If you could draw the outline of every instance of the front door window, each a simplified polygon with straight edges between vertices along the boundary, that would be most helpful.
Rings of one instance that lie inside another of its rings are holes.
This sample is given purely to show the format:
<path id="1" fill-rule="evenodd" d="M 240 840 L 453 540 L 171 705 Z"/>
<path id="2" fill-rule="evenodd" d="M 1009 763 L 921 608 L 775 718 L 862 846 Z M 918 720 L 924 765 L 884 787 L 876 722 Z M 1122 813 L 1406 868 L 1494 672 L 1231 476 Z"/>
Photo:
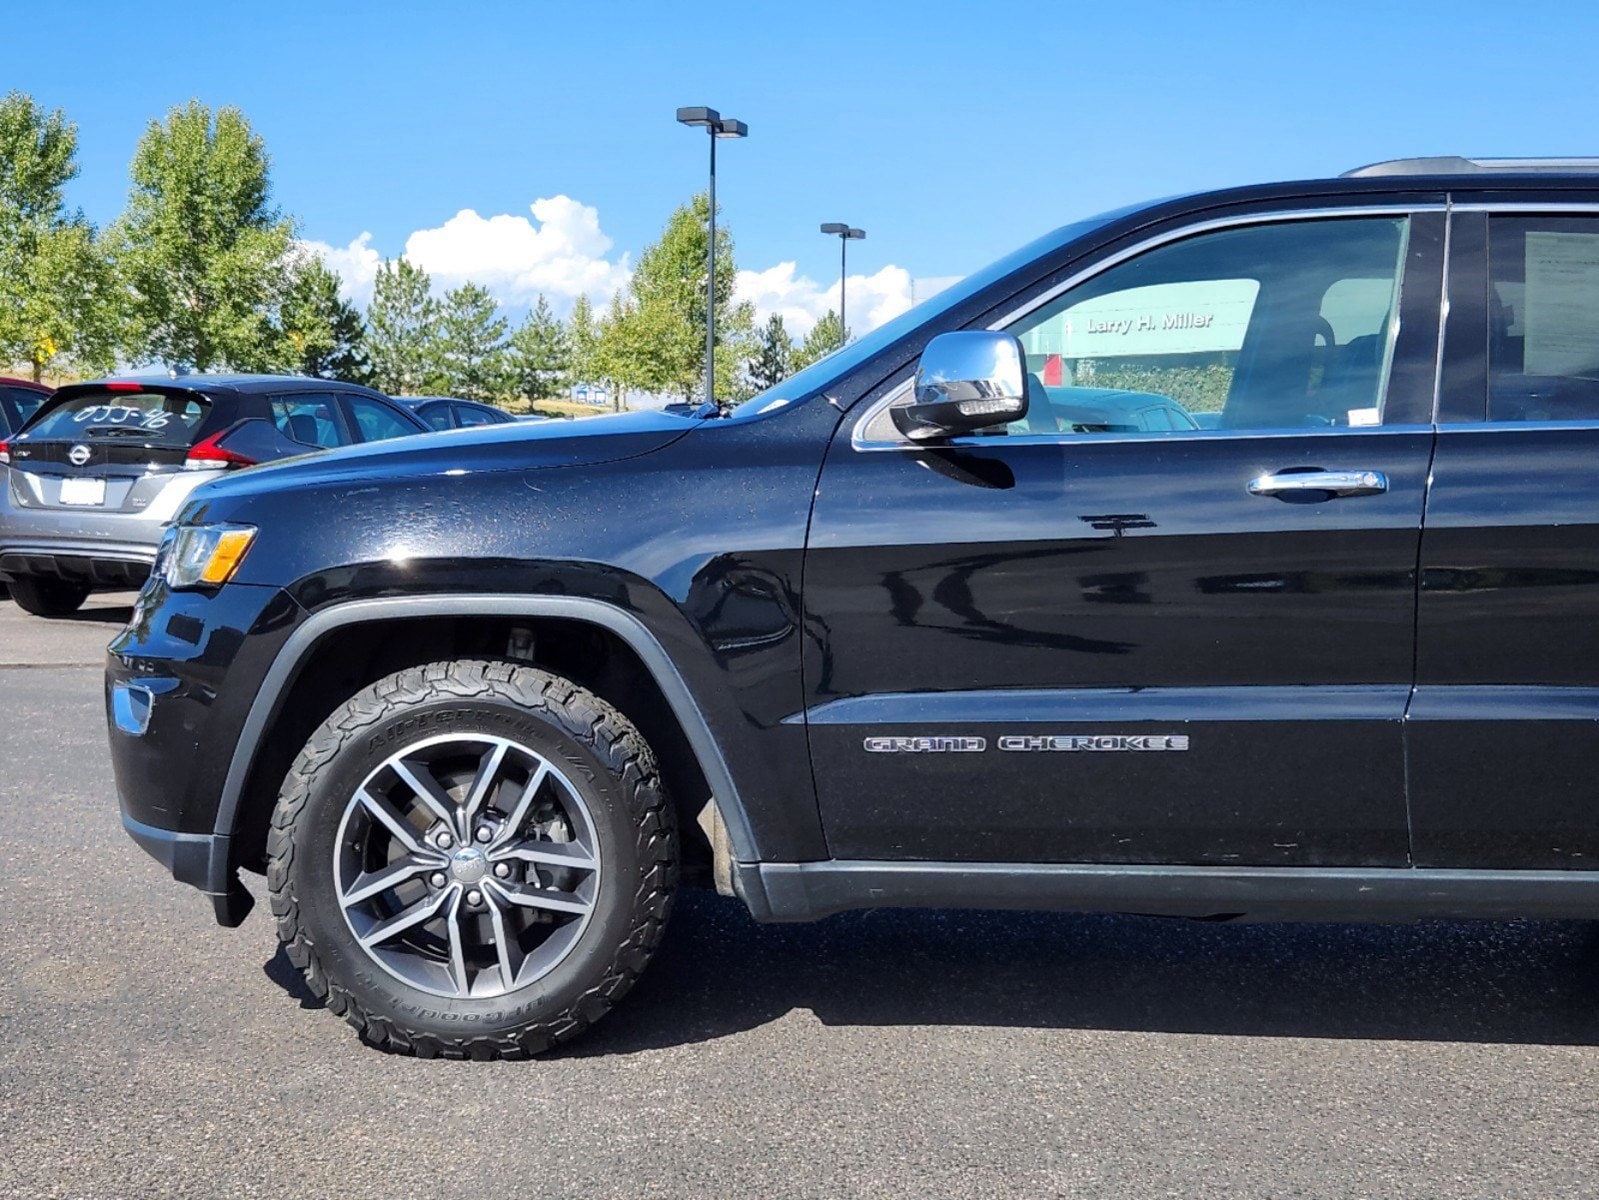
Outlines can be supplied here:
<path id="1" fill-rule="evenodd" d="M 1171 433 L 1213 429 L 1293 431 L 1382 424 L 1410 223 L 1403 217 L 1363 217 L 1269 223 L 1202 234 L 1160 246 L 1098 274 L 1008 325 L 1024 347 L 1029 375 L 1029 412 L 1024 418 L 973 437 Z M 863 432 L 867 441 L 898 441 L 884 411 Z"/>
<path id="2" fill-rule="evenodd" d="M 1028 416 L 1007 432 L 1086 434 L 1196 428 L 1291 429 L 1380 424 L 1408 224 L 1404 218 L 1363 218 L 1270 224 L 1205 234 L 1161 247 L 1097 275 L 1011 326 L 1022 343 L 1035 390 Z"/>

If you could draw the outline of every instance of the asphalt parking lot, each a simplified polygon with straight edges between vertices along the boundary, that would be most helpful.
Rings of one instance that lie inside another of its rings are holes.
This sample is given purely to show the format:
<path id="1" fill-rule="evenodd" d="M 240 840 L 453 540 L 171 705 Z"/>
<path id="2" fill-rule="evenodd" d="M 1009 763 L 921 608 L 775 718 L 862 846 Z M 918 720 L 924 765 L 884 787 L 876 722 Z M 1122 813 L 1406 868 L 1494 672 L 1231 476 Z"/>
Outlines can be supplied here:
<path id="1" fill-rule="evenodd" d="M 105 753 L 98 662 L 129 597 L 102 597 L 74 621 L 36 621 L 0 599 L 0 1140 L 0 1196 L 662 1197 L 735 1196 L 1542 1197 L 1593 1193 L 1599 1077 L 1599 927 L 1576 923 L 1228 927 L 1146 919 L 962 913 L 853 913 L 814 926 L 758 927 L 732 901 L 694 896 L 680 906 L 666 947 L 633 997 L 584 1041 L 551 1060 L 502 1064 L 430 1063 L 376 1053 L 311 1002 L 277 948 L 264 904 L 237 931 L 215 928 L 202 899 L 171 881 L 120 833 Z"/>

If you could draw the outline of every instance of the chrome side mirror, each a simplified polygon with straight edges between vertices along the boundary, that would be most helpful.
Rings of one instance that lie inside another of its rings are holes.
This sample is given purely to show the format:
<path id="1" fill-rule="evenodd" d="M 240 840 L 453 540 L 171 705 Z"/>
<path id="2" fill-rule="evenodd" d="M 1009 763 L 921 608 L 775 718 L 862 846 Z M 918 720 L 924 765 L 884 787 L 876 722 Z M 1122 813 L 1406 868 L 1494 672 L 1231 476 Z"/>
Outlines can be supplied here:
<path id="1" fill-rule="evenodd" d="M 1028 407 L 1024 353 L 1018 340 L 1010 334 L 990 331 L 961 331 L 936 335 L 926 346 L 919 361 L 910 404 L 890 409 L 893 422 L 900 432 L 913 441 L 936 440 L 1018 420 L 1026 415 Z"/>

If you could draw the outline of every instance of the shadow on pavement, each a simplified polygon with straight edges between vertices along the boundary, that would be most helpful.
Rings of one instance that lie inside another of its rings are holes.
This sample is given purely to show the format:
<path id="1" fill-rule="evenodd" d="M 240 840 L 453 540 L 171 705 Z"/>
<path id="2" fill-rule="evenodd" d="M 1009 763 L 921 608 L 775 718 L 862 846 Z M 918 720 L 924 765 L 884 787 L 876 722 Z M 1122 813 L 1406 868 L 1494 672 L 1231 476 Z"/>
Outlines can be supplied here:
<path id="1" fill-rule="evenodd" d="M 269 980 L 276 984 L 298 1003 L 300 1008 L 307 1010 L 325 1007 L 325 1002 L 314 994 L 301 973 L 290 961 L 281 943 L 274 956 L 263 965 L 263 971 Z"/>
<path id="2" fill-rule="evenodd" d="M 132 619 L 132 605 L 120 605 L 109 607 L 87 607 L 66 616 L 46 618 L 32 618 L 36 620 L 47 620 L 59 623 L 102 624 L 110 626 L 124 626 Z"/>
<path id="3" fill-rule="evenodd" d="M 108 597 L 103 600 L 97 597 L 91 597 L 82 609 L 64 616 L 44 617 L 31 616 L 16 609 L 16 616 L 24 621 L 54 624 L 89 624 L 126 625 L 132 617 L 133 605 L 131 601 L 123 602 L 123 595 L 118 595 L 114 598 Z M 0 608 L 15 606 L 4 587 L 0 584 Z"/>
<path id="4" fill-rule="evenodd" d="M 1548 1044 L 1599 1044 L 1599 925 L 1579 922 L 1433 922 L 1413 925 L 1215 924 L 1152 918 L 1025 913 L 889 911 L 844 914 L 813 925 L 760 926 L 736 900 L 685 892 L 661 950 L 632 995 L 564 1055 L 580 1058 L 699 1043 L 757 1028 L 801 1008 L 829 1026 L 957 1025 L 1284 1037 Z M 280 951 L 266 973 L 307 1007 L 315 1003 Z"/>

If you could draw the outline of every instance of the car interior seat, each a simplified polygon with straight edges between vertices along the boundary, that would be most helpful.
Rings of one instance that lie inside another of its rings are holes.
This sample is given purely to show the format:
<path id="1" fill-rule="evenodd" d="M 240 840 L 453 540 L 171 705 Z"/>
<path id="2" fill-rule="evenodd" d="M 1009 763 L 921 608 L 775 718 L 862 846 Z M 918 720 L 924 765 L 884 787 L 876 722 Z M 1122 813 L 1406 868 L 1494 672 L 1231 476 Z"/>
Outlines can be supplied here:
<path id="1" fill-rule="evenodd" d="M 1025 380 L 1028 405 L 1028 412 L 1025 421 L 1026 431 L 1033 433 L 1051 433 L 1060 431 L 1063 427 L 1045 386 L 1037 373 L 1029 372 Z"/>
<path id="2" fill-rule="evenodd" d="M 319 423 L 316 418 L 308 413 L 294 413 L 287 418 L 287 431 L 290 437 L 298 442 L 309 445 L 322 445 L 319 436 Z"/>
<path id="3" fill-rule="evenodd" d="M 1321 384 L 1315 399 L 1318 413 L 1334 424 L 1348 424 L 1350 410 L 1377 407 L 1380 399 L 1379 387 L 1386 341 L 1386 325 L 1376 333 L 1355 337 L 1343 345 L 1331 348 Z"/>

